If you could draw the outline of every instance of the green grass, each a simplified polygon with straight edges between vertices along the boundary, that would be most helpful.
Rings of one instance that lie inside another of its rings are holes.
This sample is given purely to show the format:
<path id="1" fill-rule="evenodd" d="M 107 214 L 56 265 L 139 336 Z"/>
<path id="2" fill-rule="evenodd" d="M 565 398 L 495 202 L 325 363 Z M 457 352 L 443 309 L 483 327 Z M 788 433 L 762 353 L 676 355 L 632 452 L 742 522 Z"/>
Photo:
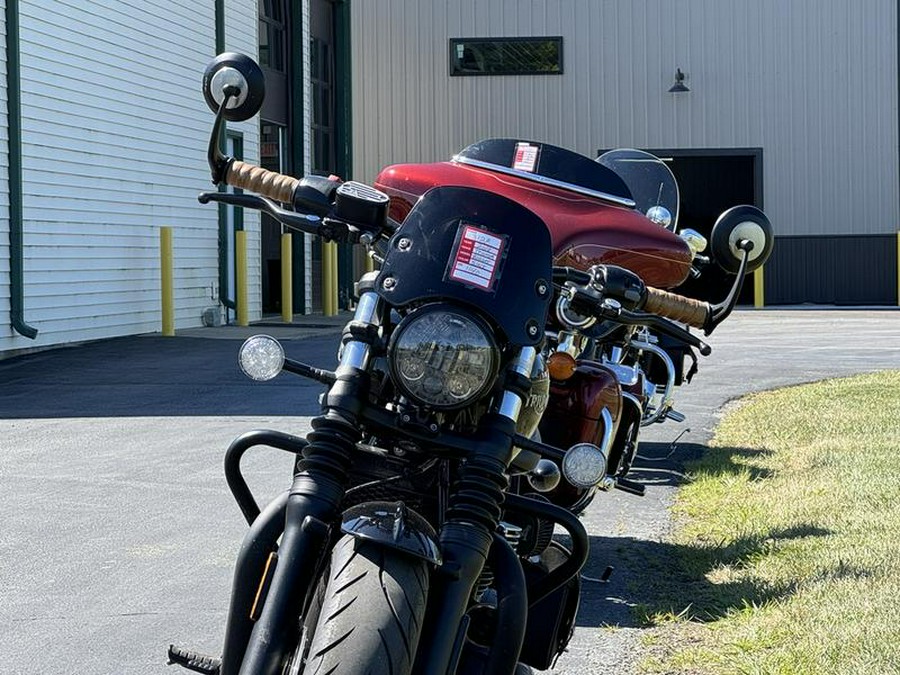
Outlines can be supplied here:
<path id="1" fill-rule="evenodd" d="M 655 583 L 645 592 L 641 616 L 651 627 L 644 642 L 651 655 L 642 666 L 649 672 L 682 673 L 808 673 L 813 674 L 900 673 L 900 372 L 887 372 L 819 383 L 751 396 L 724 418 L 706 455 L 689 467 L 690 482 L 680 490 L 674 509 L 678 526 L 672 540 L 661 545 L 649 561 L 657 570 Z"/>

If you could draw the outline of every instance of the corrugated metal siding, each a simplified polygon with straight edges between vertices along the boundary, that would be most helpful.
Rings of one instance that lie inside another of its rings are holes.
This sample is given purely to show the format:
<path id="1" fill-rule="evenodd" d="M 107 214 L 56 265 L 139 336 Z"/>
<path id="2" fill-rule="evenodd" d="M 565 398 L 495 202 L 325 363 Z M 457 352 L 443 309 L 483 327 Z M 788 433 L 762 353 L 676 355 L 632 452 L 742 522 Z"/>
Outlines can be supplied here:
<path id="1" fill-rule="evenodd" d="M 443 160 L 469 143 L 484 137 L 509 136 L 547 141 L 593 156 L 599 148 L 623 146 L 666 148 L 763 147 L 765 153 L 764 178 L 766 208 L 780 234 L 890 233 L 898 227 L 898 144 L 897 3 L 893 0 L 756 0 L 463 0 L 453 3 L 413 0 L 369 0 L 353 3 L 354 166 L 357 179 L 370 180 L 385 163 Z M 556 76 L 448 77 L 448 38 L 563 35 L 565 74 Z M 677 66 L 686 73 L 690 94 L 668 94 Z"/>
<path id="2" fill-rule="evenodd" d="M 770 304 L 788 304 L 804 303 L 853 305 L 897 305 L 900 301 L 897 296 L 897 239 L 895 234 L 884 235 L 854 236 L 779 237 L 771 257 L 765 268 L 766 302 Z"/>
<path id="3" fill-rule="evenodd" d="M 155 0 L 129 4 L 113 0 L 76 1 L 20 0 L 21 32 L 26 321 L 41 331 L 36 341 L 0 336 L 0 350 L 44 345 L 160 330 L 158 227 L 174 226 L 176 327 L 199 325 L 202 309 L 214 305 L 217 280 L 217 209 L 198 205 L 196 193 L 209 187 L 205 148 L 212 118 L 198 89 L 203 68 L 214 53 L 214 4 Z M 230 0 L 228 41 L 255 54 L 256 2 Z M 252 123 L 243 127 L 248 157 L 256 157 L 258 132 Z"/>

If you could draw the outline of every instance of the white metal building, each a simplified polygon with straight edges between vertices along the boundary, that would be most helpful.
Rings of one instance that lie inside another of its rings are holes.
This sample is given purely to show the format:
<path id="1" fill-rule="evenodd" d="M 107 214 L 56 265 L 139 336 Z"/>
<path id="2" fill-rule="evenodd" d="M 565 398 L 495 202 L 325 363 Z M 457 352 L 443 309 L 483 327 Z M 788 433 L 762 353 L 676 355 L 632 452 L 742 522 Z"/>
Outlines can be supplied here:
<path id="1" fill-rule="evenodd" d="M 898 88 L 898 10 L 896 0 L 463 0 L 208 0 L 186 3 L 169 0 L 0 0 L 5 12 L 0 53 L 0 356 L 24 349 L 160 330 L 159 226 L 174 227 L 176 328 L 198 326 L 205 309 L 227 306 L 234 292 L 222 243 L 237 226 L 248 230 L 250 320 L 278 307 L 276 230 L 253 213 L 230 214 L 196 202 L 197 192 L 209 188 L 205 147 L 212 119 L 199 91 L 201 72 L 214 53 L 230 49 L 261 57 L 270 94 L 259 118 L 229 126 L 229 141 L 244 159 L 298 174 L 312 169 L 370 181 L 388 163 L 443 160 L 478 139 L 501 136 L 550 142 L 592 157 L 605 148 L 628 146 L 650 149 L 669 159 L 682 187 L 684 225 L 708 227 L 716 213 L 736 202 L 757 203 L 770 215 L 779 237 L 765 272 L 765 303 L 897 304 L 900 179 Z M 499 42 L 511 38 L 548 39 L 558 46 L 558 62 L 550 74 L 492 74 L 485 58 L 459 68 L 466 41 Z M 317 251 L 310 240 L 295 242 L 295 312 L 313 309 L 318 283 Z M 676 69 L 684 72 L 687 92 L 671 93 Z M 340 272 L 345 287 L 352 276 L 346 251 Z"/>
<path id="2" fill-rule="evenodd" d="M 176 322 L 178 327 L 200 325 L 202 310 L 219 304 L 218 209 L 197 204 L 197 193 L 210 188 L 205 151 L 212 118 L 199 91 L 203 68 L 217 51 L 216 26 L 224 24 L 224 48 L 257 55 L 257 0 L 190 2 L 158 0 L 130 3 L 114 0 L 6 0 L 14 4 L 2 25 L 5 37 L 19 26 L 2 59 L 6 76 L 9 48 L 18 48 L 20 64 L 18 84 L 21 95 L 20 133 L 10 132 L 8 77 L 0 77 L 0 312 L 0 352 L 160 330 L 159 226 L 174 227 Z M 258 162 L 258 120 L 228 127 L 242 136 L 244 158 Z M 21 158 L 21 221 L 16 223 L 16 208 L 10 209 L 10 152 Z M 255 213 L 244 214 L 251 259 L 258 259 L 259 221 Z M 259 269 L 251 269 L 251 316 L 259 316 Z M 19 303 L 21 332 L 5 320 Z M 21 232 L 20 247 L 11 245 L 10 225 Z M 34 340 L 21 335 L 36 329 Z M 16 264 L 22 267 L 16 282 Z"/>
<path id="3" fill-rule="evenodd" d="M 716 196 L 745 194 L 743 201 L 763 206 L 779 234 L 775 251 L 765 270 L 765 300 L 770 303 L 898 304 L 897 233 L 900 222 L 900 176 L 898 170 L 898 6 L 896 0 L 465 0 L 450 3 L 428 0 L 371 0 L 352 4 L 353 160 L 356 179 L 371 180 L 382 166 L 391 163 L 444 160 L 468 144 L 487 137 L 509 137 L 554 143 L 594 158 L 601 149 L 628 147 L 650 149 L 670 159 L 681 182 L 687 214 L 702 220 L 732 204 L 712 204 Z M 453 39 L 501 39 L 515 37 L 561 37 L 561 73 L 451 75 Z M 670 93 L 677 68 L 684 72 L 687 92 Z M 742 185 L 725 185 L 722 177 L 731 177 Z"/>

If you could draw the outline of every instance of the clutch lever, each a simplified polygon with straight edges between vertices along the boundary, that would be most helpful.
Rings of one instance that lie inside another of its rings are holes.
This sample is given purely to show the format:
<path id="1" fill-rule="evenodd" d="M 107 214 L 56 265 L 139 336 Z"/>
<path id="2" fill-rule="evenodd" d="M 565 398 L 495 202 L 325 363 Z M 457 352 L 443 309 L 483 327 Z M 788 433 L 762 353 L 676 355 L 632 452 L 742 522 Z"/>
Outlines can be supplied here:
<path id="1" fill-rule="evenodd" d="M 678 340 L 697 348 L 701 355 L 706 356 L 712 353 L 711 346 L 677 324 L 667 319 L 646 312 L 634 312 L 620 309 L 616 320 L 624 323 L 636 325 L 647 325 Z"/>
<path id="2" fill-rule="evenodd" d="M 310 214 L 303 214 L 285 210 L 270 199 L 256 195 L 243 193 L 203 192 L 198 197 L 198 201 L 202 204 L 206 204 L 212 201 L 239 207 L 254 209 L 264 212 L 288 227 L 302 232 L 322 237 L 322 217 Z"/>
<path id="3" fill-rule="evenodd" d="M 201 204 L 217 202 L 235 206 L 259 210 L 266 213 L 290 229 L 320 237 L 324 240 L 351 244 L 355 243 L 370 244 L 377 238 L 376 233 L 362 229 L 338 219 L 327 217 L 322 218 L 313 214 L 306 214 L 285 210 L 269 199 L 258 195 L 243 193 L 204 192 L 197 197 Z"/>

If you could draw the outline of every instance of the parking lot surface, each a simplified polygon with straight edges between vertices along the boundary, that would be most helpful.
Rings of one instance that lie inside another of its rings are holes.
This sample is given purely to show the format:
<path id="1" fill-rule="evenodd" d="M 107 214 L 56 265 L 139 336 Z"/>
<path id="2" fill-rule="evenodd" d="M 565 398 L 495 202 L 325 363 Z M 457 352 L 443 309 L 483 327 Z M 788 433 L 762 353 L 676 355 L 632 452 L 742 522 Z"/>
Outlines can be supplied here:
<path id="1" fill-rule="evenodd" d="M 190 331 L 180 337 L 138 336 L 63 348 L 0 361 L 0 574 L 0 673 L 12 675 L 67 673 L 115 675 L 177 672 L 165 666 L 165 648 L 172 642 L 213 654 L 220 651 L 234 559 L 246 526 L 223 481 L 222 458 L 229 441 L 249 428 L 268 427 L 302 435 L 316 411 L 321 386 L 286 374 L 267 384 L 244 379 L 236 364 L 239 330 L 227 328 Z M 630 672 L 640 656 L 640 632 L 630 608 L 639 600 L 640 569 L 622 569 L 622 546 L 660 542 L 671 528 L 667 510 L 680 481 L 680 462 L 707 443 L 724 403 L 747 392 L 879 369 L 900 369 L 900 310 L 740 310 L 709 338 L 714 354 L 702 360 L 695 380 L 676 394 L 676 408 L 687 415 L 686 423 L 657 425 L 647 430 L 637 475 L 649 485 L 644 499 L 618 493 L 598 496 L 585 518 L 594 546 L 585 576 L 595 579 L 609 564 L 617 568 L 609 584 L 586 581 L 575 638 L 554 673 Z M 245 472 L 261 498 L 273 496 L 289 485 L 291 460 L 281 452 L 264 449 L 245 458 Z M 310 331 L 279 329 L 288 355 L 322 366 L 334 365 L 338 330 L 327 327 Z M 670 452 L 670 442 L 688 427 L 671 459 L 655 462 Z"/>

